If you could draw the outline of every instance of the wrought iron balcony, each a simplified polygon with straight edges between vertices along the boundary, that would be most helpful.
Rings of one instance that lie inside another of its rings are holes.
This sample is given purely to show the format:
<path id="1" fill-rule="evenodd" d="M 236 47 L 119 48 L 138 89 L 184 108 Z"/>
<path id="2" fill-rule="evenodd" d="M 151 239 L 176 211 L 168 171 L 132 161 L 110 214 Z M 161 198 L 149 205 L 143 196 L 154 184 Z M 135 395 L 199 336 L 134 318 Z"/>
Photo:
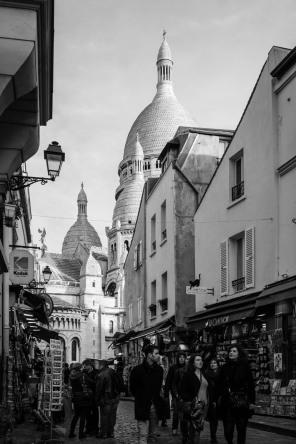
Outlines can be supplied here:
<path id="1" fill-rule="evenodd" d="M 243 181 L 236 185 L 237 186 L 232 187 L 232 201 L 234 201 L 238 199 L 239 198 L 244 195 L 244 181 Z"/>
<path id="2" fill-rule="evenodd" d="M 243 277 L 232 281 L 232 287 L 235 287 L 237 292 L 238 291 L 245 289 L 245 277 Z"/>

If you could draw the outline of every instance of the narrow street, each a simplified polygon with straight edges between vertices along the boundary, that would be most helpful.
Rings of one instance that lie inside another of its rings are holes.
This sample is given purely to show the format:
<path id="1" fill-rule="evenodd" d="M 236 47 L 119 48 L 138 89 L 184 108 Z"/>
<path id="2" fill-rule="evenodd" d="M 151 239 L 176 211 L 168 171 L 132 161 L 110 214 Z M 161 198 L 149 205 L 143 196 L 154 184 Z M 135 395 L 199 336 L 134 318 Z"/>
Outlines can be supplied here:
<path id="1" fill-rule="evenodd" d="M 78 438 L 72 439 L 65 439 L 65 444 L 69 444 L 77 442 L 86 442 L 84 443 L 92 444 L 102 442 L 109 444 L 133 444 L 137 442 L 136 437 L 136 422 L 134 418 L 134 402 L 121 400 L 118 410 L 117 421 L 114 439 L 105 439 L 103 440 L 92 437 L 87 438 L 82 441 L 79 441 Z M 295 442 L 295 438 L 290 437 L 251 428 L 248 428 L 247 435 L 247 444 L 253 443 L 257 444 L 291 444 Z M 169 419 L 167 428 L 160 427 L 159 430 L 160 437 L 159 438 L 158 444 L 181 444 L 181 435 L 172 436 L 171 431 L 171 422 Z M 200 444 L 206 444 L 210 443 L 210 435 L 208 423 L 206 423 L 205 428 L 201 435 L 201 440 Z M 223 436 L 223 429 L 222 424 L 220 421 L 217 434 L 218 442 L 222 444 L 226 442 Z"/>

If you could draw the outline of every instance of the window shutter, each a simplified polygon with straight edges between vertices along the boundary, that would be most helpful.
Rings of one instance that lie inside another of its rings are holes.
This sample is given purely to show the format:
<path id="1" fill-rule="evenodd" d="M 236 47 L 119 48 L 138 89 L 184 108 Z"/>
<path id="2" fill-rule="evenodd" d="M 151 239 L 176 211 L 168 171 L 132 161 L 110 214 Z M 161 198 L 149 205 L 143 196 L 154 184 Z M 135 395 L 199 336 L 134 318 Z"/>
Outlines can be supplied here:
<path id="1" fill-rule="evenodd" d="M 143 254 L 142 245 L 142 241 L 140 241 L 139 246 L 139 265 L 142 265 L 143 259 Z"/>
<path id="2" fill-rule="evenodd" d="M 134 270 L 138 269 L 137 268 L 137 247 L 135 247 L 134 250 Z"/>
<path id="3" fill-rule="evenodd" d="M 220 292 L 221 296 L 224 296 L 228 294 L 228 240 L 226 240 L 221 243 L 220 244 Z"/>
<path id="4" fill-rule="evenodd" d="M 254 234 L 255 228 L 251 227 L 245 230 L 245 286 L 246 288 L 250 288 L 255 286 L 254 265 L 255 254 L 254 249 Z"/>

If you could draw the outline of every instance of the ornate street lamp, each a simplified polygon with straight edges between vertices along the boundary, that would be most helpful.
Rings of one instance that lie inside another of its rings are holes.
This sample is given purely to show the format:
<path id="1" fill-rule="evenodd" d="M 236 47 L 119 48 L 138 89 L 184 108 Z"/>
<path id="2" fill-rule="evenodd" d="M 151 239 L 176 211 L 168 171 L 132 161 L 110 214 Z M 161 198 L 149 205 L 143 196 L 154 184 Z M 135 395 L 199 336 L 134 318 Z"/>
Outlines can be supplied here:
<path id="1" fill-rule="evenodd" d="M 39 182 L 43 185 L 50 181 L 55 181 L 55 177 L 59 176 L 62 164 L 65 159 L 65 154 L 62 150 L 60 145 L 54 141 L 48 147 L 44 152 L 44 157 L 46 161 L 47 166 L 47 170 L 50 177 L 46 178 L 20 175 L 14 175 L 10 178 L 9 182 L 9 186 L 11 190 L 19 190 L 30 186 L 34 183 Z"/>

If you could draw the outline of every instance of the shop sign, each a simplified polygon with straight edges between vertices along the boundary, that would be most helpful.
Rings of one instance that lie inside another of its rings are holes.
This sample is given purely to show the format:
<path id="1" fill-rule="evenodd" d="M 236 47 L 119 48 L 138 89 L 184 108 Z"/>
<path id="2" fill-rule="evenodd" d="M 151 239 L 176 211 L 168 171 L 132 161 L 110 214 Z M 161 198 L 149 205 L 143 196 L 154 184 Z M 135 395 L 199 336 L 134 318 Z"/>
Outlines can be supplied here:
<path id="1" fill-rule="evenodd" d="M 190 295 L 191 294 L 198 294 L 203 295 L 207 294 L 207 288 L 203 287 L 186 286 L 186 294 Z"/>
<path id="2" fill-rule="evenodd" d="M 31 253 L 26 250 L 19 249 L 15 249 L 10 253 L 9 260 L 10 267 L 9 268 L 9 278 L 12 284 L 21 285 L 28 285 L 34 278 L 34 257 Z"/>
<path id="3" fill-rule="evenodd" d="M 225 324 L 226 322 L 227 324 L 229 320 L 229 316 L 227 315 L 228 316 L 215 317 L 217 318 L 209 319 L 206 323 L 206 327 L 212 327 Z"/>

